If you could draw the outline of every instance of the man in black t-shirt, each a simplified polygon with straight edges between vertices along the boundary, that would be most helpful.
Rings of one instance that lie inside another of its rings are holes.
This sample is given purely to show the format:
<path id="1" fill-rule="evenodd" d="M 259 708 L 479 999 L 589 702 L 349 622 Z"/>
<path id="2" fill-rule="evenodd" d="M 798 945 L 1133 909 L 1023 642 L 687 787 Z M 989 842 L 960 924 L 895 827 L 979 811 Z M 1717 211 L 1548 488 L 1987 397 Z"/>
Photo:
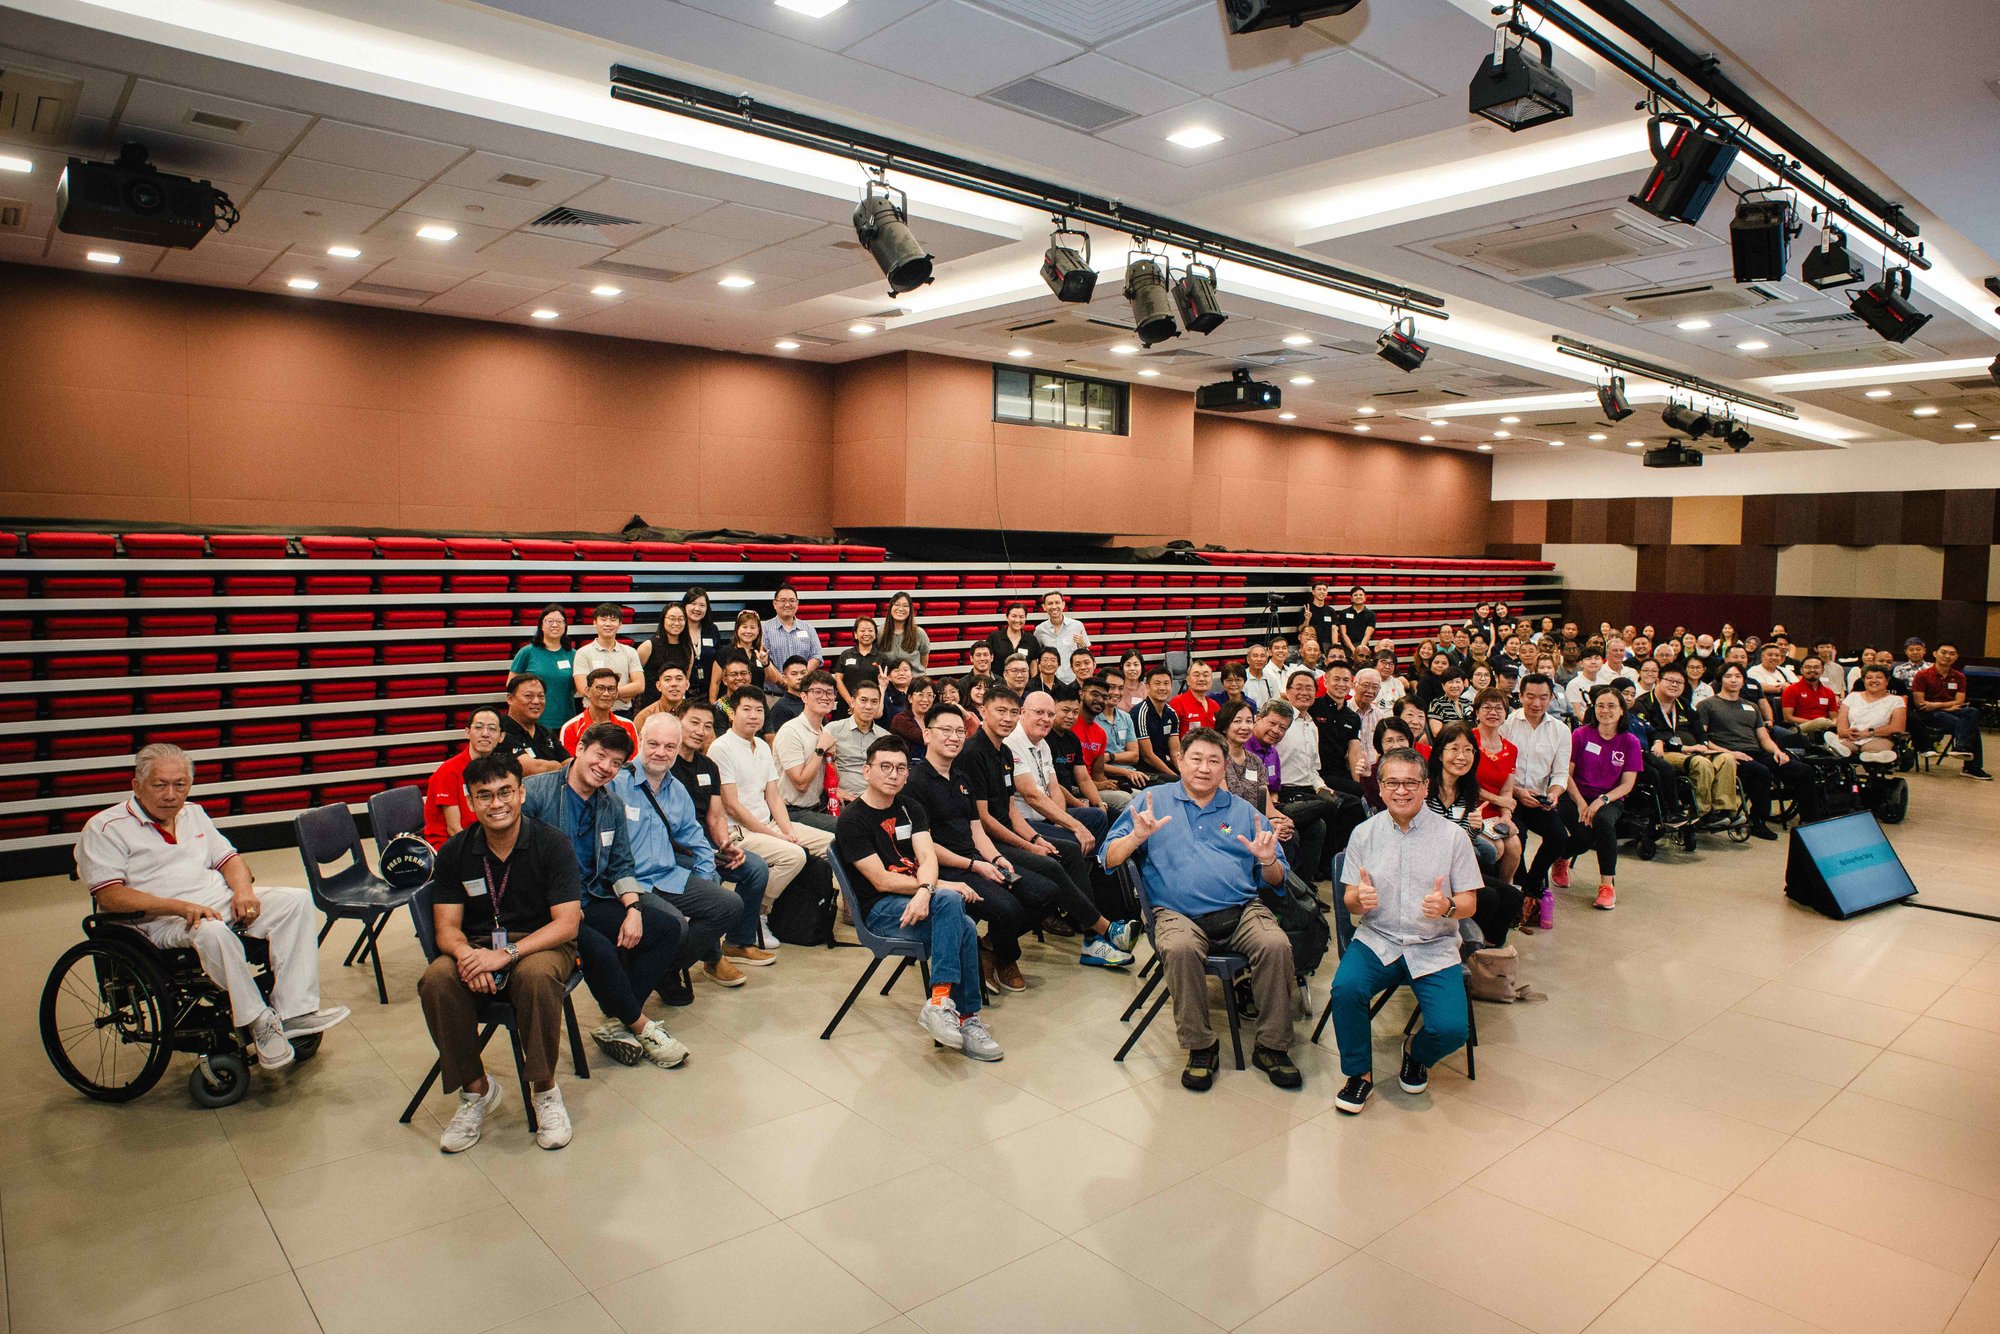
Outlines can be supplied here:
<path id="1" fill-rule="evenodd" d="M 892 734 L 871 742 L 864 767 L 865 788 L 860 797 L 844 806 L 835 831 L 834 850 L 852 888 L 861 919 L 874 935 L 918 942 L 927 950 L 932 988 L 917 1017 L 936 1042 L 976 1060 L 997 1061 L 1005 1054 L 983 1023 L 978 934 L 969 912 L 982 894 L 966 882 L 940 882 L 938 863 L 923 804 L 904 795 L 911 759 L 906 741 Z"/>
<path id="2" fill-rule="evenodd" d="M 554 1079 L 567 981 L 577 966 L 576 938 L 582 922 L 580 870 L 567 835 L 522 815 L 525 792 L 520 763 L 511 755 L 493 753 L 468 762 L 463 779 L 478 823 L 449 838 L 437 856 L 432 886 L 436 956 L 418 982 L 418 995 L 431 1036 L 438 1050 L 444 1089 L 459 1091 L 459 1105 L 439 1142 L 443 1152 L 458 1153 L 478 1142 L 485 1119 L 501 1100 L 502 1083 L 486 1076 L 481 1058 L 480 1007 L 485 999 L 499 994 L 513 1004 L 517 1047 L 532 1094 L 537 1143 L 544 1149 L 558 1149 L 570 1142 L 572 1125 Z"/>
<path id="3" fill-rule="evenodd" d="M 1339 644 L 1336 631 L 1338 609 L 1329 600 L 1330 583 L 1325 576 L 1316 576 L 1310 581 L 1308 601 L 1301 610 L 1300 629 L 1310 628 L 1324 651 Z"/>
<path id="4" fill-rule="evenodd" d="M 968 740 L 960 759 L 985 832 L 1005 856 L 1025 852 L 1057 860 L 1072 883 L 1082 886 L 1092 885 L 1089 864 L 1078 842 L 1060 828 L 1037 830 L 1016 810 L 1015 757 L 1006 740 L 1020 720 L 1021 698 L 1004 684 L 989 688 L 979 724 Z"/>
<path id="5" fill-rule="evenodd" d="M 546 687 L 540 678 L 527 673 L 517 673 L 509 678 L 506 691 L 507 705 L 501 721 L 502 735 L 495 752 L 509 754 L 519 760 L 524 774 L 529 776 L 559 768 L 570 759 L 554 730 L 542 725 L 540 718 L 544 706 Z"/>
<path id="6" fill-rule="evenodd" d="M 1373 637 L 1376 627 L 1376 615 L 1367 605 L 1367 593 L 1360 585 L 1350 587 L 1348 606 L 1340 611 L 1335 618 L 1335 627 L 1339 636 L 1339 644 L 1345 648 L 1350 664 L 1366 663 L 1373 651 Z"/>

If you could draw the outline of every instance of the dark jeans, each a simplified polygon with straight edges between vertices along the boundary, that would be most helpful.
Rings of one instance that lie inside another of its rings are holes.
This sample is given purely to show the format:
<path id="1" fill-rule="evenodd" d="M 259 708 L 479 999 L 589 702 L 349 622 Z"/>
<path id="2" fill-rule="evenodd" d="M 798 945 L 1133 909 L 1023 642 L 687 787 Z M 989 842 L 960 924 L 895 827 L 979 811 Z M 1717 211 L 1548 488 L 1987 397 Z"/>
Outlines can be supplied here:
<path id="1" fill-rule="evenodd" d="M 1085 854 L 1075 836 L 1065 827 L 1038 819 L 1030 819 L 1029 827 L 1057 848 L 1057 859 L 1071 880 L 1079 886 L 1089 886 L 1092 898 L 1104 915 L 1114 917 L 1122 915 L 1115 880 L 1100 869 L 1095 854 Z M 1103 811 L 1093 808 L 1077 808 L 1070 815 L 1091 832 L 1101 848 L 1109 822 Z"/>
<path id="2" fill-rule="evenodd" d="M 1567 827 L 1558 810 L 1532 808 L 1523 804 L 1517 804 L 1512 815 L 1513 822 L 1521 829 L 1524 844 L 1529 833 L 1538 836 L 1539 843 L 1531 863 L 1524 856 L 1523 869 L 1516 877 L 1527 892 L 1539 897 L 1546 889 L 1550 872 L 1555 863 L 1568 855 L 1569 843 Z"/>
<path id="3" fill-rule="evenodd" d="M 1298 824 L 1302 815 L 1317 822 L 1320 830 L 1320 840 L 1316 853 L 1298 868 L 1301 878 L 1314 882 L 1329 877 L 1332 858 L 1344 850 L 1352 833 L 1369 815 L 1366 805 L 1358 798 L 1329 801 L 1311 787 L 1286 785 L 1279 790 L 1281 809 Z M 1300 834 L 1302 843 L 1308 838 L 1302 824 Z"/>
<path id="4" fill-rule="evenodd" d="M 682 921 L 679 915 L 668 910 L 660 895 L 645 893 L 637 900 L 643 926 L 640 944 L 632 949 L 620 949 L 615 942 L 627 910 L 617 899 L 585 894 L 583 905 L 583 922 L 576 941 L 586 983 L 602 1012 L 630 1026 L 642 1016 L 644 999 L 658 989 L 673 965 L 682 941 Z"/>
<path id="5" fill-rule="evenodd" d="M 838 819 L 821 808 L 794 806 L 787 804 L 787 815 L 794 824 L 800 824 L 830 833 L 836 832 Z"/>
<path id="6" fill-rule="evenodd" d="M 760 945 L 760 918 L 769 878 L 769 866 L 762 857 L 745 849 L 743 861 L 732 869 L 717 868 L 722 882 L 733 891 L 740 903 L 740 915 L 726 933 L 726 939 L 729 944 L 740 947 Z"/>
<path id="7" fill-rule="evenodd" d="M 1953 749 L 1971 752 L 1965 767 L 1975 769 L 1983 767 L 1983 748 L 1978 710 L 1970 705 L 1956 710 L 1944 710 L 1914 713 L 1918 735 L 1925 738 L 1934 738 L 1944 733 L 1953 736 Z"/>
<path id="8" fill-rule="evenodd" d="M 1577 805 L 1566 796 L 1563 810 L 1570 837 L 1570 847 L 1573 857 L 1588 848 L 1595 851 L 1600 876 L 1606 880 L 1616 875 L 1618 843 L 1617 826 L 1623 810 L 1623 800 L 1607 802 L 1599 808 L 1588 826 L 1583 823 Z"/>
<path id="9" fill-rule="evenodd" d="M 1039 922 L 1052 913 L 1063 917 L 1080 932 L 1088 933 L 1102 913 L 1087 887 L 1091 882 L 1087 879 L 1080 881 L 1071 875 L 1064 862 L 1058 859 L 1018 849 L 1000 849 L 1006 859 L 1022 875 L 1023 883 L 1016 891 L 1015 897 L 1025 900 L 1030 896 L 1048 901 L 1041 915 L 1031 920 Z M 1078 847 L 1072 840 L 1067 847 Z"/>
<path id="10" fill-rule="evenodd" d="M 680 893 L 658 895 L 667 910 L 681 920 L 682 938 L 675 966 L 683 969 L 696 962 L 713 962 L 720 958 L 720 943 L 724 935 L 737 925 L 743 913 L 743 903 L 736 892 L 715 881 L 691 875 Z"/>
<path id="11" fill-rule="evenodd" d="M 1411 979 L 1405 960 L 1387 966 L 1364 944 L 1354 943 L 1344 951 L 1331 986 L 1330 1003 L 1343 1075 L 1372 1075 L 1372 1031 L 1368 1006 L 1373 997 L 1395 981 L 1408 985 L 1423 1013 L 1422 1023 L 1411 1042 L 1411 1053 L 1423 1066 L 1433 1066 L 1466 1043 L 1470 1024 L 1463 972 L 1459 965 Z"/>

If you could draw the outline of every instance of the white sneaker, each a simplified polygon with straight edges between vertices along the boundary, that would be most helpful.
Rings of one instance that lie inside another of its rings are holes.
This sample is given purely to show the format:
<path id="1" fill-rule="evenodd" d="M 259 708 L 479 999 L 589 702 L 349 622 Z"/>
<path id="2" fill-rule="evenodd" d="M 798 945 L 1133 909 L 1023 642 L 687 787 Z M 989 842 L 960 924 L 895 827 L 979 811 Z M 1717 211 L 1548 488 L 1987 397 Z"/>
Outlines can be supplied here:
<path id="1" fill-rule="evenodd" d="M 919 1023 L 939 1044 L 952 1050 L 964 1051 L 965 1039 L 959 1015 L 954 1002 L 947 998 L 938 1002 L 927 1002 L 920 1006 Z"/>
<path id="2" fill-rule="evenodd" d="M 962 1042 L 961 1049 L 968 1058 L 980 1061 L 999 1061 L 1004 1057 L 1004 1051 L 985 1026 L 980 1016 L 975 1014 L 965 1017 L 960 1025 Z"/>
<path id="3" fill-rule="evenodd" d="M 536 1141 L 539 1147 L 546 1150 L 560 1149 L 569 1144 L 573 1136 L 572 1124 L 558 1086 L 532 1094 L 534 1112 L 537 1122 Z"/>
<path id="4" fill-rule="evenodd" d="M 463 1152 L 477 1143 L 481 1137 L 484 1119 L 499 1106 L 502 1096 L 502 1082 L 489 1076 L 487 1080 L 488 1088 L 485 1094 L 478 1095 L 462 1089 L 460 1093 L 460 1104 L 440 1138 L 440 1150 L 447 1154 Z"/>
<path id="5" fill-rule="evenodd" d="M 321 1009 L 284 1020 L 282 1024 L 284 1035 L 289 1039 L 322 1032 L 346 1020 L 351 1015 L 348 1007 L 336 1006 Z"/>
<path id="6" fill-rule="evenodd" d="M 279 1069 L 294 1063 L 295 1053 L 275 1012 L 267 1007 L 250 1025 L 249 1029 L 258 1066 L 267 1071 Z"/>
<path id="7" fill-rule="evenodd" d="M 765 951 L 776 952 L 781 948 L 782 942 L 775 936 L 767 915 L 760 917 L 761 937 L 758 945 Z"/>
<path id="8" fill-rule="evenodd" d="M 1829 735 L 1824 739 L 1825 748 L 1834 754 L 1844 758 L 1849 757 L 1853 754 L 1852 748 L 1837 736 Z"/>
<path id="9" fill-rule="evenodd" d="M 603 1053 L 624 1066 L 635 1066 L 644 1055 L 642 1045 L 623 1023 L 608 1017 L 592 1031 L 590 1036 Z"/>
<path id="10" fill-rule="evenodd" d="M 660 1022 L 654 1021 L 641 1033 L 637 1035 L 637 1040 L 647 1060 L 660 1069 L 673 1069 L 687 1061 L 691 1052 L 685 1045 L 671 1035 Z"/>

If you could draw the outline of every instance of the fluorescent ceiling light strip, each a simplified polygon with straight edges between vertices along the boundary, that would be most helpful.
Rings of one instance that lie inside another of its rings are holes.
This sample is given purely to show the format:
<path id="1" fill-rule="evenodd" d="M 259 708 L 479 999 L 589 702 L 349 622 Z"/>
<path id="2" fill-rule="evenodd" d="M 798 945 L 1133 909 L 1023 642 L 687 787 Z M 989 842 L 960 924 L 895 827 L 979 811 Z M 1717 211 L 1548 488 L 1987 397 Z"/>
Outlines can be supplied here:
<path id="1" fill-rule="evenodd" d="M 1975 358 L 1785 374 L 1760 378 L 1749 382 L 1764 388 L 1802 390 L 1843 387 L 1860 384 L 1902 383 L 1954 376 L 1969 371 L 1983 371 L 1992 365 L 1992 357 Z"/>

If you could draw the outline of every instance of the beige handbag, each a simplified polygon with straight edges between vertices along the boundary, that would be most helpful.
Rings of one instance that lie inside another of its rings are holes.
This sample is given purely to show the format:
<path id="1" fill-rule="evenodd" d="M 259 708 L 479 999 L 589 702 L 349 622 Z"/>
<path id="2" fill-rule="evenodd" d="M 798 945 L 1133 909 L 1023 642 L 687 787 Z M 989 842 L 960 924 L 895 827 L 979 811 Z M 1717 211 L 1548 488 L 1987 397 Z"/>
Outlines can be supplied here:
<path id="1" fill-rule="evenodd" d="M 1518 978 L 1518 955 L 1513 945 L 1481 948 L 1473 952 L 1466 961 L 1468 993 L 1473 999 L 1497 1003 L 1546 1000 L 1545 995 L 1520 982 Z"/>

